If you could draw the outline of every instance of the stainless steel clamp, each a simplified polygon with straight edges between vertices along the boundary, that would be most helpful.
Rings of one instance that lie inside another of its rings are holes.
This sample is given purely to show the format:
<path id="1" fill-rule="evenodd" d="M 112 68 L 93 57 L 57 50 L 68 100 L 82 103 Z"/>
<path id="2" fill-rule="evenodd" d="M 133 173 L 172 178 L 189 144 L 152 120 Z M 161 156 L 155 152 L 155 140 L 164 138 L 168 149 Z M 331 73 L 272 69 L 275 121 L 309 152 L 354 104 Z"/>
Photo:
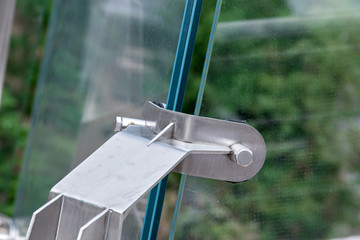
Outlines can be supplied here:
<path id="1" fill-rule="evenodd" d="M 164 177 L 171 171 L 202 177 L 234 182 L 244 181 L 254 176 L 261 168 L 265 160 L 266 150 L 264 140 L 257 130 L 245 123 L 220 120 L 184 114 L 167 110 L 161 105 L 150 102 L 144 104 L 143 113 L 144 120 L 117 117 L 114 123 L 116 134 L 52 188 L 49 198 L 49 202 L 34 213 L 26 239 L 37 240 L 46 239 L 63 240 L 76 239 L 80 240 L 89 239 L 102 239 L 111 240 L 120 239 L 121 235 L 123 222 L 133 205 Z"/>

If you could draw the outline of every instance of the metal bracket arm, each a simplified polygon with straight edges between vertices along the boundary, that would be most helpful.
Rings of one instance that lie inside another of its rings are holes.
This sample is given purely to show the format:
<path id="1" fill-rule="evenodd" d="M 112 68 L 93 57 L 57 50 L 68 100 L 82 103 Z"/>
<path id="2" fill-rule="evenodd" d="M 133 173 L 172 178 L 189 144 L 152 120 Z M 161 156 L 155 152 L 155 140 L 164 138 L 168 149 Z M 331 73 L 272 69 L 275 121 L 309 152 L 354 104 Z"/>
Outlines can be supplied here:
<path id="1" fill-rule="evenodd" d="M 26 239 L 33 240 L 50 240 L 91 239 L 120 240 L 123 222 L 134 204 L 171 171 L 175 168 L 178 172 L 236 182 L 243 181 L 253 176 L 260 170 L 265 158 L 265 144 L 260 134 L 247 124 L 199 117 L 168 111 L 148 101 L 144 107 L 143 115 L 146 120 L 138 120 L 136 126 L 133 120 L 129 121 L 125 130 L 117 133 L 77 167 L 52 188 L 49 197 L 49 202 L 34 213 Z M 252 162 L 243 165 L 241 159 L 249 156 L 240 157 L 244 149 L 251 152 Z M 130 119 L 124 119 L 115 123 L 117 127 Z"/>

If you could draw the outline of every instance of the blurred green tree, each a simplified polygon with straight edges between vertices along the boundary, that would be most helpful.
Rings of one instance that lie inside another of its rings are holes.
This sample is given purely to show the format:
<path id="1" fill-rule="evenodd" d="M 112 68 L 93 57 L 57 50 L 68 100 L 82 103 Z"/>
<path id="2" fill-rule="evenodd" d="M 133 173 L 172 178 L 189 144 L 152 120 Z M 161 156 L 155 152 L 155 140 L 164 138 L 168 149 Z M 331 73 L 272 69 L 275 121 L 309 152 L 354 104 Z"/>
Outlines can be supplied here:
<path id="1" fill-rule="evenodd" d="M 359 224 L 357 203 L 359 199 L 354 188 L 359 185 L 358 171 L 360 167 L 357 156 L 360 139 L 360 131 L 358 125 L 359 108 L 357 104 L 360 100 L 360 59 L 358 43 L 360 39 L 359 19 L 342 16 L 334 16 L 325 20 L 318 18 L 306 23 L 306 18 L 293 18 L 295 22 L 287 23 L 291 19 L 281 18 L 292 14 L 286 0 L 261 1 L 224 1 L 220 18 L 220 22 L 235 21 L 242 26 L 232 31 L 253 30 L 253 34 L 238 35 L 231 33 L 227 38 L 217 35 L 202 107 L 202 115 L 226 119 L 239 119 L 246 120 L 260 131 L 264 137 L 268 147 L 267 157 L 264 167 L 254 179 L 242 184 L 207 183 L 213 185 L 214 194 L 223 204 L 197 201 L 195 206 L 189 207 L 180 219 L 176 234 L 181 239 L 317 239 L 359 233 L 357 228 Z M 198 61 L 192 72 L 187 106 L 193 106 L 196 99 L 196 92 L 202 70 L 202 62 Z M 261 21 L 267 22 L 266 28 L 259 34 Z M 205 38 L 200 30 L 198 38 Z M 212 15 L 210 10 L 202 13 Z M 281 27 L 291 26 L 285 31 Z"/>
<path id="2" fill-rule="evenodd" d="M 36 82 L 42 54 L 43 44 L 52 0 L 18 0 L 16 10 L 12 33 L 6 74 L 0 113 L 0 207 L 0 211 L 8 215 L 12 215 L 19 171 L 29 123 L 29 119 Z"/>

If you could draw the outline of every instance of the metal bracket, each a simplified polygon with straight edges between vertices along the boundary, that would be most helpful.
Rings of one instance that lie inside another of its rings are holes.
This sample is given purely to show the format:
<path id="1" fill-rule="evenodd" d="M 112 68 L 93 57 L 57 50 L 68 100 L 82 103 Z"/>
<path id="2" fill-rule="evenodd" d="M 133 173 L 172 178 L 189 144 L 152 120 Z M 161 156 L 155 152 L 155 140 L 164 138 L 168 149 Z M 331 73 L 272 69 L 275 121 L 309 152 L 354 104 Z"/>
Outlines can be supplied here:
<path id="1" fill-rule="evenodd" d="M 34 213 L 27 236 L 31 240 L 51 239 L 62 240 L 76 239 L 80 240 L 89 239 L 121 239 L 122 223 L 133 205 L 172 170 L 190 175 L 217 179 L 234 182 L 244 181 L 254 176 L 261 168 L 265 159 L 266 149 L 264 141 L 260 134 L 248 124 L 194 116 L 167 110 L 151 101 L 144 104 L 143 114 L 144 120 L 117 117 L 115 121 L 115 131 L 125 130 L 117 133 L 96 151 L 52 188 L 48 203 Z"/>

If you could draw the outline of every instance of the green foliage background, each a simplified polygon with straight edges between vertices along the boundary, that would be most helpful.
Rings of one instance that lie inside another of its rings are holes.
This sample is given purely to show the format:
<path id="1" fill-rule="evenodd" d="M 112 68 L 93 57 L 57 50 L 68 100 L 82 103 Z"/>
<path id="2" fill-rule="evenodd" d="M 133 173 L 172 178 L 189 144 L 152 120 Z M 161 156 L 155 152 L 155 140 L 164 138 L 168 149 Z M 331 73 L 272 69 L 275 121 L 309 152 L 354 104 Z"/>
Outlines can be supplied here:
<path id="1" fill-rule="evenodd" d="M 51 0 L 17 0 L 14 22 L 10 44 L 7 68 L 0 112 L 0 212 L 4 213 L 12 216 L 16 190 L 18 183 L 18 177 L 20 170 L 20 165 L 23 154 L 23 150 L 25 146 L 34 92 L 35 92 L 36 82 L 41 60 L 44 40 L 46 31 L 46 26 L 50 12 Z"/>
<path id="2" fill-rule="evenodd" d="M 278 30 L 279 34 L 258 34 L 224 38 L 215 35 L 215 44 L 202 106 L 202 115 L 225 119 L 239 119 L 246 120 L 260 131 L 267 144 L 267 158 L 264 166 L 256 177 L 244 183 L 238 184 L 229 184 L 192 178 L 188 181 L 176 235 L 178 239 L 319 239 L 359 234 L 359 197 L 356 192 L 360 182 L 359 173 L 359 155 L 360 131 L 358 119 L 360 111 L 358 105 L 360 98 L 360 70 L 359 43 L 360 37 L 359 18 L 351 18 L 345 14 L 331 17 L 325 21 L 315 21 L 306 25 L 292 26 L 300 32 L 283 34 L 274 25 L 274 31 Z M 286 1 L 236 1 L 224 0 L 220 17 L 220 22 L 266 19 L 270 20 L 292 15 Z M 195 61 L 187 94 L 187 106 L 194 106 L 197 90 L 201 75 L 201 61 Z M 199 35 L 203 46 L 207 40 L 200 30 Z M 213 9 L 208 8 L 203 13 L 213 13 Z"/>

